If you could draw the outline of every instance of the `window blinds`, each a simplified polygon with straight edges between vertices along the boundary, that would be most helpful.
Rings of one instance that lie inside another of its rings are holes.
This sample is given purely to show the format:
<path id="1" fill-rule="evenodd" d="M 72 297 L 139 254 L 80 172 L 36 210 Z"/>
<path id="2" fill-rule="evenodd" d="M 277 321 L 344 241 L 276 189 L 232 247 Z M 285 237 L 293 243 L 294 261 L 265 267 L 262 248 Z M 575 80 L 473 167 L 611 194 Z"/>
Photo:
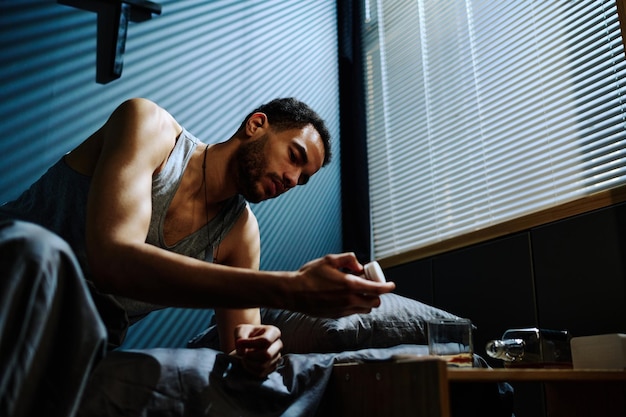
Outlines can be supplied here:
<path id="1" fill-rule="evenodd" d="M 380 258 L 409 251 L 534 212 L 587 195 L 626 183 L 624 102 L 626 67 L 615 1 L 507 1 L 475 0 L 442 2 L 435 0 L 398 1 L 366 0 L 364 34 L 366 77 L 366 107 L 372 229 L 373 257 Z"/>

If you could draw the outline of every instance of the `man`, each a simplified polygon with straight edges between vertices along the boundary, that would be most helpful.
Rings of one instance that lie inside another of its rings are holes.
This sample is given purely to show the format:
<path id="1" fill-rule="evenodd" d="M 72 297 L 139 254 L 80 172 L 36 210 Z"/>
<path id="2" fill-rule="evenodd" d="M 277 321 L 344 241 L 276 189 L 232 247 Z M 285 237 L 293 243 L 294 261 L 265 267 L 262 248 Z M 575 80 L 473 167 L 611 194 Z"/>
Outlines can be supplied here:
<path id="1" fill-rule="evenodd" d="M 379 295 L 394 290 L 394 283 L 374 283 L 345 272 L 361 275 L 364 269 L 352 254 L 329 255 L 306 264 L 299 271 L 279 272 L 259 271 L 260 243 L 257 221 L 244 199 L 255 202 L 277 197 L 295 186 L 305 184 L 330 158 L 329 136 L 323 122 L 308 106 L 294 99 L 278 99 L 260 107 L 245 118 L 237 132 L 227 141 L 213 145 L 202 144 L 178 124 L 168 112 L 147 99 L 131 99 L 120 105 L 103 126 L 61 160 L 18 200 L 0 208 L 0 216 L 22 219 L 44 226 L 64 238 L 77 256 L 94 299 L 114 345 L 121 343 L 126 327 L 156 308 L 167 306 L 198 308 L 215 308 L 222 350 L 240 355 L 245 368 L 261 378 L 276 368 L 282 346 L 279 328 L 261 325 L 258 307 L 267 306 L 332 317 L 368 312 L 380 303 Z"/>

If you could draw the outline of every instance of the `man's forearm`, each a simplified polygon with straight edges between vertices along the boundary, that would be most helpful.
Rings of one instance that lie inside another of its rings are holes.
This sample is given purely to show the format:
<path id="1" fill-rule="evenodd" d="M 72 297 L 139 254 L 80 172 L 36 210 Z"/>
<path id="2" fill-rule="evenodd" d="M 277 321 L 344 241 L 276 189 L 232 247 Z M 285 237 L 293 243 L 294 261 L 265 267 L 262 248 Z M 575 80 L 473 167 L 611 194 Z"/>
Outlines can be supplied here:
<path id="1" fill-rule="evenodd" d="M 250 308 L 263 306 L 280 307 L 282 296 L 291 272 L 261 272 L 253 269 L 230 267 L 209 263 L 161 249 L 148 244 L 113 245 L 89 259 L 95 284 L 102 291 L 160 305 L 194 308 Z"/>

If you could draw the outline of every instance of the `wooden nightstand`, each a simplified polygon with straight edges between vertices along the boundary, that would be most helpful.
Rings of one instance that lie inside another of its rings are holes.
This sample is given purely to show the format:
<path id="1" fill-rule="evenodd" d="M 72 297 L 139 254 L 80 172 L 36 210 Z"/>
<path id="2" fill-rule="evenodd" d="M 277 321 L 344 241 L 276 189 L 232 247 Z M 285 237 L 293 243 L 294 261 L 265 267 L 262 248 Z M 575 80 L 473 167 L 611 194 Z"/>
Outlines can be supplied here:
<path id="1" fill-rule="evenodd" d="M 475 368 L 463 369 L 447 368 L 445 362 L 435 357 L 404 357 L 399 361 L 342 364 L 335 365 L 318 415 L 350 417 L 382 416 L 386 417 L 405 416 L 432 417 L 450 417 L 450 384 L 510 382 L 538 382 L 546 386 L 547 417 L 626 417 L 626 371 L 616 371 L 555 369 L 489 369 Z"/>
<path id="2" fill-rule="evenodd" d="M 600 370 L 542 369 L 483 369 L 473 368 L 471 369 L 448 369 L 446 377 L 449 383 L 493 382 L 539 382 L 545 385 L 547 417 L 622 417 L 626 416 L 626 371 Z"/>

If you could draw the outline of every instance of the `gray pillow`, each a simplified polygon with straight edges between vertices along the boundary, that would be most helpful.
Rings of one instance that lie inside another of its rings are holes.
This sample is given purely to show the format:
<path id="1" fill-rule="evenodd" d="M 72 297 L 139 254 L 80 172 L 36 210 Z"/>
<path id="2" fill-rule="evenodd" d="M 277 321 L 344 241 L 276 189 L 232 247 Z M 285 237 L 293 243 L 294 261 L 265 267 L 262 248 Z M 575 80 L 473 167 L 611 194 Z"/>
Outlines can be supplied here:
<path id="1" fill-rule="evenodd" d="M 349 351 L 367 348 L 382 348 L 405 344 L 427 344 L 426 322 L 430 319 L 441 318 L 458 318 L 458 316 L 415 300 L 395 294 L 383 294 L 381 298 L 381 305 L 368 314 L 356 314 L 336 319 L 318 318 L 301 313 L 275 309 L 261 309 L 262 323 L 274 325 L 282 330 L 283 353 L 324 353 Z M 189 341 L 188 347 L 210 347 L 219 350 L 219 341 L 216 327 L 212 326 Z"/>

